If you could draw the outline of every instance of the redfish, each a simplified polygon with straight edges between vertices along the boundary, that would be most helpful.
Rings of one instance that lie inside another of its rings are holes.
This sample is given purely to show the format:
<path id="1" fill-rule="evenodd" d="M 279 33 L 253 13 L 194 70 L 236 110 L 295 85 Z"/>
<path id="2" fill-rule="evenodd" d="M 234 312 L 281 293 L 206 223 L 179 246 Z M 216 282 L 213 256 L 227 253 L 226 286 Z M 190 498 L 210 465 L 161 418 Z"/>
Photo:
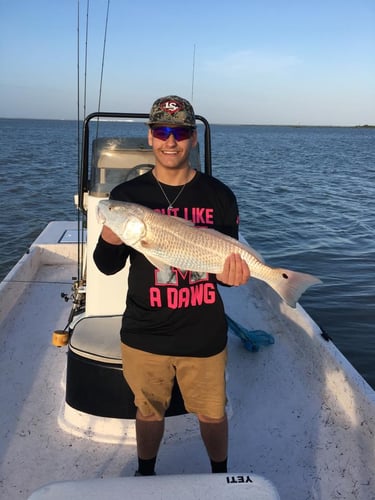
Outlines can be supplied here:
<path id="1" fill-rule="evenodd" d="M 225 260 L 231 253 L 238 253 L 247 263 L 252 277 L 263 281 L 273 288 L 288 305 L 295 308 L 297 302 L 304 291 L 311 286 L 320 283 L 320 279 L 312 275 L 281 268 L 274 268 L 265 264 L 260 257 L 251 247 L 215 230 L 197 227 L 190 221 L 177 217 L 161 214 L 139 204 L 109 200 L 101 200 L 98 205 L 98 219 L 107 226 L 127 245 L 141 253 L 157 268 L 161 271 L 174 267 L 186 271 L 218 274 L 222 272 Z"/>

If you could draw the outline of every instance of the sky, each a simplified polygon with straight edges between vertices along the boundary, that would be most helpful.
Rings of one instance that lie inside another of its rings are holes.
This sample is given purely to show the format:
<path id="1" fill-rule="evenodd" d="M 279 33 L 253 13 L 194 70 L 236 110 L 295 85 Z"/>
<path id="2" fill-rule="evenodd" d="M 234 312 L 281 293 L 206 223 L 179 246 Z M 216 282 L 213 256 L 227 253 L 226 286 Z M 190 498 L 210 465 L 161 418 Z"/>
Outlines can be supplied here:
<path id="1" fill-rule="evenodd" d="M 204 116 L 212 123 L 292 125 L 375 125 L 375 0 L 196 0 L 165 2 L 142 0 L 110 0 L 100 111 L 148 112 L 153 101 L 160 96 L 176 94 L 188 99 L 193 103 L 196 113 Z M 89 0 L 88 37 L 86 45 L 87 0 L 70 0 L 0 0 L 0 117 L 70 119 L 98 110 L 101 68 L 107 0 Z M 87 64 L 85 72 L 85 47 L 87 47 Z"/>

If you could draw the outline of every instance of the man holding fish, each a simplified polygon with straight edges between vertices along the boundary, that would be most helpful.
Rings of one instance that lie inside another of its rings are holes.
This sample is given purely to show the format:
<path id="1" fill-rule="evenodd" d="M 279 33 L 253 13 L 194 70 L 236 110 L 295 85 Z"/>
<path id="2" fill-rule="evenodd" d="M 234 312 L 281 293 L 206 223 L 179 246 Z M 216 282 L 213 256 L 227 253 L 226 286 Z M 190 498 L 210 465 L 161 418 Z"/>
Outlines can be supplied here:
<path id="1" fill-rule="evenodd" d="M 105 224 L 93 256 L 99 269 L 106 274 L 114 274 L 124 267 L 126 260 L 130 258 L 129 286 L 121 333 L 124 376 L 135 395 L 138 468 L 136 475 L 154 475 L 158 450 L 164 433 L 164 414 L 169 405 L 174 378 L 177 378 L 187 411 L 195 413 L 199 420 L 201 435 L 211 463 L 212 472 L 227 472 L 228 427 L 225 409 L 226 398 L 225 387 L 227 328 L 222 301 L 217 289 L 217 282 L 232 286 L 245 284 L 250 276 L 249 266 L 236 252 L 226 258 L 222 272 L 215 274 L 191 271 L 161 264 L 157 258 L 149 259 L 127 244 Z M 238 209 L 235 196 L 229 188 L 216 179 L 192 169 L 189 163 L 189 152 L 198 143 L 194 111 L 189 101 L 177 96 L 169 96 L 156 100 L 152 107 L 149 120 L 148 140 L 155 157 L 155 167 L 147 173 L 116 187 L 111 193 L 110 199 L 140 204 L 158 212 L 192 221 L 195 225 L 213 229 L 238 239 Z"/>

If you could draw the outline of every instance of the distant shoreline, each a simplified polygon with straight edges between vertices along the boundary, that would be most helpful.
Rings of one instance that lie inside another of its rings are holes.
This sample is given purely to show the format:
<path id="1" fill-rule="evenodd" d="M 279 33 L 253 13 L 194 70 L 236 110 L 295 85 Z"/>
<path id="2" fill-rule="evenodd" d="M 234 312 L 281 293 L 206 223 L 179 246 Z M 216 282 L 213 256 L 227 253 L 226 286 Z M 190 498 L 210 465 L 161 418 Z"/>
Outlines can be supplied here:
<path id="1" fill-rule="evenodd" d="M 375 129 L 375 125 L 364 124 L 362 125 L 315 125 L 293 124 L 267 124 L 245 123 L 220 123 L 210 122 L 210 125 L 229 126 L 239 126 L 262 127 L 278 127 L 301 128 L 354 128 Z M 76 119 L 42 118 L 33 118 L 11 117 L 1 117 L 0 115 L 0 120 L 17 120 L 40 121 L 48 121 L 71 122 L 76 122 Z"/>

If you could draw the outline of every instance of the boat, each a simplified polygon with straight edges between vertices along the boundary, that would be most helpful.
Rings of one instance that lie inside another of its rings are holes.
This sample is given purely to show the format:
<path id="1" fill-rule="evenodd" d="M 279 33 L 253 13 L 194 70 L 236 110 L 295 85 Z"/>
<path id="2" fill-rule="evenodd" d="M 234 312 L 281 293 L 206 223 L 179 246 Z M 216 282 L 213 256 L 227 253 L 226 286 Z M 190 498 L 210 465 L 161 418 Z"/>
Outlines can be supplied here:
<path id="1" fill-rule="evenodd" d="M 101 228 L 96 216 L 98 201 L 105 199 L 113 186 L 153 168 L 153 154 L 144 137 L 123 134 L 135 123 L 147 121 L 148 114 L 96 112 L 84 120 L 82 143 L 82 164 L 77 198 L 78 221 L 51 221 L 0 284 L 1 335 L 1 466 L 0 497 L 6 499 L 112 498 L 176 498 L 339 499 L 371 500 L 375 498 L 375 392 L 366 382 L 301 306 L 291 308 L 266 284 L 255 279 L 240 287 L 220 287 L 229 323 L 227 386 L 230 437 L 228 474 L 209 474 L 209 465 L 194 416 L 187 414 L 177 385 L 166 420 L 166 428 L 157 463 L 157 477 L 133 477 L 137 465 L 134 422 L 135 410 L 131 392 L 122 377 L 119 334 L 120 323 L 125 304 L 127 268 L 113 276 L 104 276 L 97 269 L 91 256 Z M 203 117 L 197 116 L 201 147 L 192 152 L 191 161 L 194 167 L 212 173 L 209 122 Z M 100 120 L 119 124 L 119 134 L 102 136 L 95 131 Z"/>

